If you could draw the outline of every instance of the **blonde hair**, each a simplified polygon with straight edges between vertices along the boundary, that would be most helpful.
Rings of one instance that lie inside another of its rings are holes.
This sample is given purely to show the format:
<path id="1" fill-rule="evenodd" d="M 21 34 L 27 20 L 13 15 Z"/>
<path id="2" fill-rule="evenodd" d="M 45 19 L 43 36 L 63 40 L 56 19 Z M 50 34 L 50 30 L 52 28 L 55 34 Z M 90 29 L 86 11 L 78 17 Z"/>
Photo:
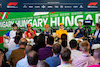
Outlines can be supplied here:
<path id="1" fill-rule="evenodd" d="M 86 52 L 90 50 L 90 43 L 87 41 L 82 41 L 79 45 L 79 46 L 83 52 Z"/>

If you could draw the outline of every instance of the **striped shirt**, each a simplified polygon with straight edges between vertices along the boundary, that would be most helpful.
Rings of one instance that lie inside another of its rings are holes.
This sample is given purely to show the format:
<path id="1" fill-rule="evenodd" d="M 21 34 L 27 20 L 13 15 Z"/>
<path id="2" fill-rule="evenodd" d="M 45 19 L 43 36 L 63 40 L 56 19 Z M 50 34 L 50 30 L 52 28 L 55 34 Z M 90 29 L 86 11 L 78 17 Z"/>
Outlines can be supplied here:
<path id="1" fill-rule="evenodd" d="M 90 55 L 86 54 L 82 54 L 82 56 L 80 56 L 73 60 L 72 65 L 75 67 L 86 67 L 94 64 L 95 63 L 95 59 Z"/>

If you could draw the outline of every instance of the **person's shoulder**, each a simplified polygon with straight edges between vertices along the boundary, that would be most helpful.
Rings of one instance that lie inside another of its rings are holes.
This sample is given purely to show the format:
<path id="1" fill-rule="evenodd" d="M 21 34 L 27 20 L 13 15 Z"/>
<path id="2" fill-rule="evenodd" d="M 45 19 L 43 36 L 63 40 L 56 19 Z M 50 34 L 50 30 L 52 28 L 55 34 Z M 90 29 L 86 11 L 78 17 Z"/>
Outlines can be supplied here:
<path id="1" fill-rule="evenodd" d="M 52 59 L 52 57 L 48 57 L 48 59 L 47 57 L 45 61 L 48 61 Z"/>
<path id="2" fill-rule="evenodd" d="M 82 55 L 82 52 L 78 50 L 76 50 L 77 53 L 81 53 Z"/>
<path id="3" fill-rule="evenodd" d="M 11 34 L 13 32 L 15 32 L 17 31 L 10 30 Z"/>
<path id="4" fill-rule="evenodd" d="M 19 48 L 14 50 L 11 52 L 15 52 L 14 53 L 18 51 L 19 49 Z"/>
<path id="5" fill-rule="evenodd" d="M 19 64 L 25 62 L 25 58 L 23 58 L 16 63 Z"/>
<path id="6" fill-rule="evenodd" d="M 23 66 L 24 67 L 24 66 L 25 65 L 28 65 L 27 59 L 23 58 L 22 59 L 18 61 L 16 65 L 19 66 Z M 25 67 L 26 67 L 28 66 L 26 66 Z"/>
<path id="7" fill-rule="evenodd" d="M 59 30 L 56 30 L 57 33 Z"/>
<path id="8" fill-rule="evenodd" d="M 74 67 L 70 64 L 66 65 L 60 65 L 56 67 Z"/>
<path id="9" fill-rule="evenodd" d="M 66 32 L 67 32 L 67 30 L 63 30 Z"/>
<path id="10" fill-rule="evenodd" d="M 90 56 L 90 60 L 95 61 L 95 60 L 93 56 Z"/>
<path id="11" fill-rule="evenodd" d="M 61 67 L 63 65 L 59 65 L 56 67 Z"/>
<path id="12" fill-rule="evenodd" d="M 75 58 L 72 62 L 72 63 L 76 63 L 81 61 L 82 57 L 83 56 L 79 56 Z"/>
<path id="13" fill-rule="evenodd" d="M 37 51 L 40 52 L 45 50 L 45 48 L 41 48 Z"/>

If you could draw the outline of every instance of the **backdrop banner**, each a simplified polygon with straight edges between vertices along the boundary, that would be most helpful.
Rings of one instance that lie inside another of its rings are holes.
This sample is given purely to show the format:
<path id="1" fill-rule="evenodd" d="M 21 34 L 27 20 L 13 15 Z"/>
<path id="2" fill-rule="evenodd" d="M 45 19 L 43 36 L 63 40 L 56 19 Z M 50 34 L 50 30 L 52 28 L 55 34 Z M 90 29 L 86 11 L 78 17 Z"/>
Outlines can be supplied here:
<path id="1" fill-rule="evenodd" d="M 15 23 L 19 26 L 17 27 L 26 27 L 26 26 L 29 22 L 33 28 L 34 27 L 36 29 L 42 28 L 40 29 L 44 30 L 44 26 L 45 24 L 49 24 L 50 28 L 51 27 L 59 26 L 59 22 L 60 24 L 61 22 L 65 24 L 63 25 L 68 28 L 71 28 L 76 29 L 78 27 L 78 23 L 79 21 L 83 22 L 85 20 L 93 20 L 93 22 L 92 26 L 90 26 L 93 32 L 95 30 L 94 25 L 95 27 L 95 23 L 100 23 L 100 12 L 0 12 L 0 30 L 11 30 L 11 26 L 14 22 Z"/>

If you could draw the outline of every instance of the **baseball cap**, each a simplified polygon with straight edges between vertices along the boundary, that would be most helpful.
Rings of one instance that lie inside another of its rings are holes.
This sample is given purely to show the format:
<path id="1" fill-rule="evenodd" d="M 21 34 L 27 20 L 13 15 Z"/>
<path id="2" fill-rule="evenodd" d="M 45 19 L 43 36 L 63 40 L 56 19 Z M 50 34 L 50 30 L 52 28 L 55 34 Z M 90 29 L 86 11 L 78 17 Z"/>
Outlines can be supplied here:
<path id="1" fill-rule="evenodd" d="M 60 23 L 60 25 L 65 25 L 62 23 Z"/>
<path id="2" fill-rule="evenodd" d="M 31 25 L 29 24 L 27 24 L 27 27 L 31 27 Z"/>
<path id="3" fill-rule="evenodd" d="M 47 25 L 46 23 L 45 28 L 49 27 L 48 23 Z"/>

